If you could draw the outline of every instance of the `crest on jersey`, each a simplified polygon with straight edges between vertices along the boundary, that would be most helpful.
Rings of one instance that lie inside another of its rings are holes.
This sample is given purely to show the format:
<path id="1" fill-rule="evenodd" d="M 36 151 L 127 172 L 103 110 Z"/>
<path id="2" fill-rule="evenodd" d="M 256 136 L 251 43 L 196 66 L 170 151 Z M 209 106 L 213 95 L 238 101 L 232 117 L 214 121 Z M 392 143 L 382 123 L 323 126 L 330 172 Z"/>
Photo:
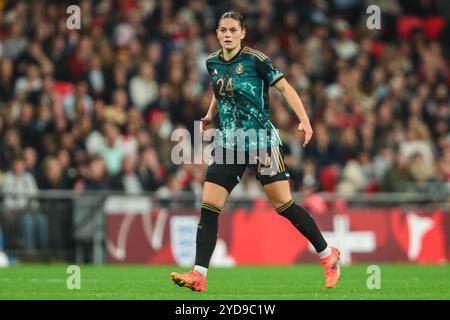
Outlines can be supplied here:
<path id="1" fill-rule="evenodd" d="M 244 71 L 244 67 L 242 63 L 238 63 L 240 64 L 236 67 L 236 70 L 235 70 L 237 74 L 242 74 Z"/>

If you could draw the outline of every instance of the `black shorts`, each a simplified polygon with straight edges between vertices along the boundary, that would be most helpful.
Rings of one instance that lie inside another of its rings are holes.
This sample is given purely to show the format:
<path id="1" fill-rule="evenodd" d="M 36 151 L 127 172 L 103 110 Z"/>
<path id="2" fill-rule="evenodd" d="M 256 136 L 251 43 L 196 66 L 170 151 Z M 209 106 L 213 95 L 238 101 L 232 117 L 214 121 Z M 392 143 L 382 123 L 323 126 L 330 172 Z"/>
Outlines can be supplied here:
<path id="1" fill-rule="evenodd" d="M 262 185 L 265 185 L 273 182 L 287 180 L 289 179 L 289 174 L 283 159 L 283 154 L 279 145 L 260 152 L 260 150 L 238 151 L 227 149 L 219 149 L 216 147 L 213 154 L 214 158 L 214 162 L 208 166 L 205 181 L 217 184 L 225 188 L 230 193 L 239 182 L 247 167 L 253 172 Z"/>

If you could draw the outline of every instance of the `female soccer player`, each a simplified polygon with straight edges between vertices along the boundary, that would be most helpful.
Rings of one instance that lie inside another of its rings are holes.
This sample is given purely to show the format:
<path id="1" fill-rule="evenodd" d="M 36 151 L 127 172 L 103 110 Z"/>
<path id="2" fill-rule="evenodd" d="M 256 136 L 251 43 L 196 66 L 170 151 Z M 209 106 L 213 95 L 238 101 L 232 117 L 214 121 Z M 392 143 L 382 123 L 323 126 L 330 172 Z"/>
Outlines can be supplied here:
<path id="1" fill-rule="evenodd" d="M 280 139 L 269 118 L 269 103 L 268 92 L 269 86 L 275 86 L 282 94 L 300 121 L 298 130 L 304 133 L 304 148 L 312 137 L 313 131 L 301 100 L 296 92 L 267 56 L 258 51 L 242 45 L 241 41 L 245 38 L 246 31 L 241 13 L 232 11 L 222 14 L 216 32 L 222 49 L 211 54 L 205 62 L 212 81 L 214 94 L 208 111 L 205 117 L 201 119 L 200 129 L 203 134 L 218 111 L 221 125 L 215 140 L 214 162 L 208 166 L 203 192 L 200 220 L 198 226 L 196 240 L 196 257 L 194 270 L 184 274 L 173 272 L 169 277 L 180 286 L 185 286 L 195 291 L 205 291 L 208 266 L 216 244 L 218 228 L 218 218 L 230 193 L 237 184 L 247 167 L 255 173 L 276 212 L 286 218 L 312 243 L 320 258 L 325 270 L 325 284 L 328 289 L 335 286 L 340 277 L 339 258 L 339 250 L 328 245 L 309 212 L 293 201 L 288 181 L 289 175 L 284 165 Z"/>

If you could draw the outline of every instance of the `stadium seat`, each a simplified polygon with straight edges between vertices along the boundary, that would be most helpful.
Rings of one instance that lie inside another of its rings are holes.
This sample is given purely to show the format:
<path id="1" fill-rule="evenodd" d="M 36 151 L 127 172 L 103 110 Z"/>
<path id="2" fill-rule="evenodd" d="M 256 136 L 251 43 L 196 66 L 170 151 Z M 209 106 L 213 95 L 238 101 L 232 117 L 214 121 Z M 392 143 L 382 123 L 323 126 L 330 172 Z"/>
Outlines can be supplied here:
<path id="1" fill-rule="evenodd" d="M 75 93 L 74 92 L 74 87 L 72 83 L 63 81 L 58 81 L 54 83 L 53 88 L 54 91 L 62 96 Z"/>
<path id="2" fill-rule="evenodd" d="M 444 27 L 446 22 L 444 18 L 439 16 L 429 16 L 431 17 L 426 17 L 424 21 L 425 32 L 427 36 L 430 40 L 435 40 L 439 37 L 441 32 Z"/>
<path id="3" fill-rule="evenodd" d="M 446 22 L 444 18 L 439 16 L 429 16 L 423 19 L 415 16 L 405 16 L 399 18 L 397 22 L 398 32 L 401 37 L 408 40 L 413 30 L 418 29 L 423 30 L 428 38 L 431 40 L 436 40 L 439 36 L 444 27 Z"/>
<path id="4" fill-rule="evenodd" d="M 336 188 L 337 180 L 337 169 L 333 166 L 328 166 L 321 169 L 320 168 L 319 174 L 319 178 L 320 184 L 322 187 L 323 191 L 330 192 L 334 192 Z"/>
<path id="5" fill-rule="evenodd" d="M 398 33 L 403 39 L 408 40 L 411 35 L 411 32 L 415 29 L 423 29 L 424 27 L 424 21 L 420 18 L 416 16 L 403 16 L 398 18 L 397 25 Z"/>
<path id="6" fill-rule="evenodd" d="M 379 191 L 380 191 L 380 187 L 379 183 L 375 182 L 371 182 L 367 184 L 364 191 L 367 193 L 375 193 Z"/>
<path id="7" fill-rule="evenodd" d="M 374 42 L 371 49 L 373 56 L 377 59 L 378 59 L 382 56 L 385 46 L 386 45 L 382 42 L 378 41 L 379 42 Z"/>
<path id="8" fill-rule="evenodd" d="M 312 214 L 315 215 L 322 215 L 327 214 L 329 210 L 326 202 L 319 194 L 315 193 L 307 197 L 303 200 L 302 204 L 305 208 L 309 209 Z"/>

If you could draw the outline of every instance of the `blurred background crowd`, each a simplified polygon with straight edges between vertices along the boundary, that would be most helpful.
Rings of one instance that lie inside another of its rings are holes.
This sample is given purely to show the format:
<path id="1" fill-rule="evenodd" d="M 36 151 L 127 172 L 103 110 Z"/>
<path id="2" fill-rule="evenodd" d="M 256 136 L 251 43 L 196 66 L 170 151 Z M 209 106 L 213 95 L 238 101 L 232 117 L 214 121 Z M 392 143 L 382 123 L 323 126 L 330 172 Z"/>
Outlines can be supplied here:
<path id="1" fill-rule="evenodd" d="M 212 97 L 211 85 L 205 66 L 206 56 L 219 48 L 215 30 L 220 14 L 231 9 L 239 10 L 245 16 L 247 33 L 245 44 L 267 54 L 300 94 L 311 120 L 315 134 L 311 143 L 303 150 L 296 118 L 276 89 L 270 90 L 272 119 L 282 138 L 293 189 L 296 194 L 309 195 L 323 191 L 349 194 L 416 191 L 433 193 L 447 190 L 450 182 L 450 68 L 450 2 L 443 0 L 248 0 L 226 1 L 198 0 L 140 0 L 20 1 L 0 0 L 0 187 L 2 198 L 0 221 L 0 252 L 3 232 L 7 248 L 23 248 L 32 253 L 36 248 L 61 247 L 72 247 L 72 223 L 70 213 L 73 208 L 69 200 L 35 201 L 28 197 L 42 190 L 100 191 L 114 190 L 134 194 L 151 191 L 168 201 L 179 191 L 188 191 L 200 197 L 207 165 L 175 164 L 171 160 L 171 151 L 176 142 L 170 140 L 174 129 L 187 129 L 194 137 L 194 122 L 206 114 Z M 262 196 L 261 189 L 254 177 L 246 175 L 231 196 L 243 195 L 258 198 Z M 366 7 L 376 4 L 381 10 L 381 29 L 368 29 Z M 73 12 L 65 11 L 73 3 L 81 8 L 81 29 L 69 30 L 67 20 Z M 49 222 L 60 225 L 49 233 Z"/>
<path id="2" fill-rule="evenodd" d="M 296 119 L 277 90 L 271 89 L 272 122 L 280 131 L 294 190 L 302 192 L 336 191 L 350 194 L 360 192 L 398 192 L 436 187 L 440 190 L 450 182 L 450 68 L 450 7 L 448 1 L 428 0 L 304 0 L 250 0 L 226 1 L 192 0 L 138 0 L 16 1 L 0 0 L 0 187 L 5 192 L 34 191 L 51 189 L 86 190 L 120 190 L 132 193 L 152 191 L 165 198 L 182 189 L 200 194 L 206 165 L 174 165 L 170 158 L 173 143 L 169 140 L 174 129 L 185 128 L 193 134 L 194 122 L 206 113 L 212 97 L 211 85 L 205 66 L 206 56 L 219 48 L 215 33 L 218 19 L 222 13 L 233 8 L 240 11 L 246 19 L 247 35 L 244 43 L 267 54 L 300 94 L 310 116 L 315 134 L 306 150 L 301 147 L 302 136 L 298 132 Z M 66 10 L 73 3 L 81 7 L 81 30 L 69 30 L 65 22 L 70 15 Z M 367 6 L 377 4 L 381 10 L 381 30 L 367 28 Z M 249 195 L 260 196 L 262 191 L 253 177 L 246 177 L 237 188 Z M 7 208 L 20 209 L 25 205 L 18 198 L 5 204 Z"/>

